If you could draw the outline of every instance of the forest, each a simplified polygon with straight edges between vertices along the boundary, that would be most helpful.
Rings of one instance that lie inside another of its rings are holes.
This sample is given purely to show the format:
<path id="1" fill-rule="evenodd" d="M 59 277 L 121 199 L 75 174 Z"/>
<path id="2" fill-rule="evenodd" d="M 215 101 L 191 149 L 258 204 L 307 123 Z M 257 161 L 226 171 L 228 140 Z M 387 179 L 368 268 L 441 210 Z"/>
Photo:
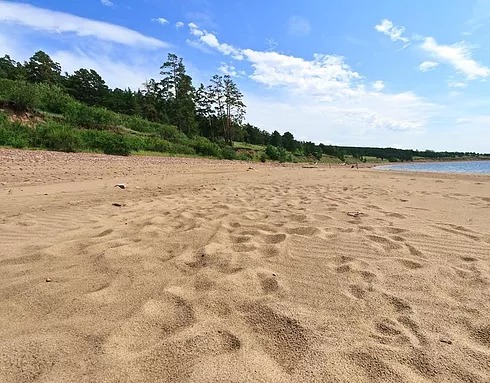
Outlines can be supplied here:
<path id="1" fill-rule="evenodd" d="M 7 55 L 0 59 L 0 145 L 21 148 L 27 147 L 66 151 L 98 151 L 108 154 L 128 155 L 133 152 L 158 152 L 173 155 L 198 155 L 229 159 L 291 162 L 331 160 L 344 161 L 348 158 L 353 162 L 378 160 L 399 161 L 411 161 L 415 159 L 448 159 L 475 157 L 477 153 L 421 151 L 390 148 L 370 148 L 327 145 L 296 140 L 288 130 L 282 134 L 277 130 L 268 132 L 246 122 L 246 108 L 243 95 L 231 76 L 215 74 L 207 84 L 194 85 L 182 58 L 170 53 L 160 68 L 160 78 L 147 80 L 139 89 L 111 89 L 94 69 L 81 68 L 70 74 L 62 72 L 62 67 L 43 51 L 38 51 L 28 60 L 23 63 L 16 61 Z"/>

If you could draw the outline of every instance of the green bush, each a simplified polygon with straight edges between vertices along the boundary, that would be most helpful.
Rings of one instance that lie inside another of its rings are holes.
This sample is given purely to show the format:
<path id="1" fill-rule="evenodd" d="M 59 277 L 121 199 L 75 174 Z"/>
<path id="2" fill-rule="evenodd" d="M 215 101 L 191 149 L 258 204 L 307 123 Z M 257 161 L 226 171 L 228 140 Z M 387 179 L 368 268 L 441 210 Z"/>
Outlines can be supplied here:
<path id="1" fill-rule="evenodd" d="M 210 141 L 204 137 L 196 137 L 192 142 L 192 146 L 197 154 L 208 156 L 219 157 L 222 155 L 222 151 L 218 145 Z"/>
<path id="2" fill-rule="evenodd" d="M 32 142 L 33 146 L 46 148 L 51 150 L 67 152 L 74 152 L 82 148 L 82 141 L 80 137 L 80 131 L 58 123 L 50 122 L 38 125 L 35 131 L 35 140 Z"/>
<path id="3" fill-rule="evenodd" d="M 153 127 L 151 122 L 140 117 L 132 115 L 133 116 L 121 116 L 121 124 L 127 128 L 136 131 L 147 133 L 154 133 L 158 131 L 154 125 Z"/>
<path id="4" fill-rule="evenodd" d="M 32 129 L 28 127 L 17 122 L 10 123 L 7 118 L 3 117 L 2 116 L 0 126 L 0 145 L 11 146 L 17 148 L 24 148 L 30 146 L 31 137 L 33 136 Z"/>
<path id="5" fill-rule="evenodd" d="M 262 152 L 260 155 L 259 160 L 263 163 L 265 163 L 267 160 L 267 156 L 265 152 Z"/>
<path id="6" fill-rule="evenodd" d="M 104 108 L 95 107 L 91 107 L 76 101 L 71 101 L 67 106 L 64 114 L 65 116 L 65 121 L 70 124 L 77 127 L 81 127 L 89 129 L 105 129 L 109 127 L 118 125 L 119 121 L 117 114 Z"/>
<path id="7" fill-rule="evenodd" d="M 221 158 L 225 159 L 232 160 L 236 159 L 236 153 L 232 147 L 228 146 L 224 146 L 221 150 Z"/>
<path id="8" fill-rule="evenodd" d="M 53 113 L 60 114 L 64 113 L 70 103 L 75 102 L 73 98 L 64 92 L 64 90 L 58 86 L 41 83 L 36 85 L 39 98 L 39 109 L 49 112 Z"/>
<path id="9" fill-rule="evenodd" d="M 274 146 L 270 145 L 269 144 L 266 148 L 265 153 L 268 158 L 274 161 L 285 162 L 291 162 L 292 160 L 292 155 L 288 151 L 283 148 L 278 148 Z"/>
<path id="10" fill-rule="evenodd" d="M 279 151 L 277 147 L 270 145 L 269 144 L 266 148 L 265 153 L 268 158 L 274 161 L 278 161 L 280 157 Z"/>
<path id="11" fill-rule="evenodd" d="M 122 155 L 126 156 L 130 154 L 131 149 L 127 139 L 123 135 L 107 131 L 83 130 L 80 133 L 82 143 L 84 148 L 96 149 L 101 150 L 104 154 Z"/>
<path id="12" fill-rule="evenodd" d="M 0 79 L 0 99 L 1 99 L 14 105 L 17 110 L 21 111 L 25 111 L 39 107 L 39 96 L 36 85 L 28 83 L 24 81 L 17 80 L 17 81 L 5 79 Z"/>
<path id="13" fill-rule="evenodd" d="M 172 144 L 168 153 L 173 154 L 193 155 L 197 154 L 196 153 L 196 151 L 192 147 L 181 144 Z"/>
<path id="14" fill-rule="evenodd" d="M 154 137 L 148 137 L 145 141 L 145 146 L 144 150 L 157 152 L 168 153 L 171 151 L 172 145 L 171 143 L 165 140 Z"/>

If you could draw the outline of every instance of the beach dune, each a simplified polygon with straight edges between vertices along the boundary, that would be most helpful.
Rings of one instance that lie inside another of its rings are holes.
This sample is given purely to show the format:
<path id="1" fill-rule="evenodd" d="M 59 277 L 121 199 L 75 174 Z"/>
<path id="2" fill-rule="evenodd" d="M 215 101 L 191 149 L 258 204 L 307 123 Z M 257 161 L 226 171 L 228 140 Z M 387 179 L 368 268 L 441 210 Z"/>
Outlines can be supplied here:
<path id="1" fill-rule="evenodd" d="M 490 367 L 490 178 L 486 176 L 400 173 L 361 169 L 297 166 L 157 157 L 130 157 L 9 150 L 0 150 L 0 382 L 448 382 L 489 382 Z M 122 182 L 126 188 L 113 187 Z"/>

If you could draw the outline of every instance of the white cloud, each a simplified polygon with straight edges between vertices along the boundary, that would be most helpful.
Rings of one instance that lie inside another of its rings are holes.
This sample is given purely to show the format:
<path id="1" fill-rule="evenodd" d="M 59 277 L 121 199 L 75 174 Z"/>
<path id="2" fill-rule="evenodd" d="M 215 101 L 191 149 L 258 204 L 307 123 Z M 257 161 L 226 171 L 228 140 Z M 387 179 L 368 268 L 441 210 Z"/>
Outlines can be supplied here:
<path id="1" fill-rule="evenodd" d="M 182 28 L 182 26 L 183 28 L 185 24 L 181 21 L 179 21 L 175 23 L 175 27 L 178 29 Z"/>
<path id="2" fill-rule="evenodd" d="M 490 76 L 490 68 L 484 66 L 472 59 L 470 48 L 463 43 L 447 45 L 438 44 L 436 40 L 432 37 L 426 37 L 421 46 L 423 50 L 430 53 L 435 57 L 448 63 L 458 71 L 462 73 L 470 80 L 481 78 L 485 78 Z"/>
<path id="3" fill-rule="evenodd" d="M 400 40 L 406 44 L 410 41 L 408 38 L 402 36 L 405 30 L 404 26 L 399 27 L 395 26 L 392 21 L 387 19 L 383 19 L 380 24 L 376 25 L 375 28 L 377 31 L 389 36 L 391 40 L 395 42 Z"/>
<path id="4" fill-rule="evenodd" d="M 125 27 L 75 16 L 70 14 L 36 7 L 28 4 L 14 3 L 4 1 L 0 1 L 0 23 L 25 27 L 39 31 L 55 34 L 71 34 L 81 37 L 90 37 L 95 39 L 102 40 L 125 45 L 152 48 L 160 48 L 169 46 L 169 44 L 155 38 L 144 35 L 138 32 Z"/>
<path id="5" fill-rule="evenodd" d="M 158 76 L 158 63 L 148 59 L 146 55 L 139 55 L 135 52 L 128 61 L 117 60 L 114 56 L 101 54 L 99 51 L 87 51 L 77 50 L 73 51 L 67 50 L 48 52 L 55 61 L 59 62 L 62 66 L 63 71 L 70 73 L 80 68 L 88 68 L 96 70 L 110 87 L 118 87 L 123 89 L 130 87 L 134 90 L 142 87 L 142 84 L 149 78 Z"/>
<path id="6" fill-rule="evenodd" d="M 105 6 L 111 7 L 115 5 L 114 4 L 112 1 L 108 0 L 101 0 L 101 4 Z"/>
<path id="7" fill-rule="evenodd" d="M 197 24 L 191 22 L 188 24 L 190 31 L 192 35 L 199 39 L 193 43 L 195 44 L 189 44 L 195 46 L 196 42 L 212 48 L 225 55 L 230 56 L 237 60 L 242 60 L 243 57 L 239 49 L 237 49 L 230 45 L 225 43 L 220 43 L 217 38 L 215 34 L 209 32 L 203 29 L 200 29 Z"/>
<path id="8" fill-rule="evenodd" d="M 432 70 L 439 66 L 439 64 L 438 62 L 430 61 L 423 61 L 418 67 L 418 69 L 422 72 L 427 72 Z"/>
<path id="9" fill-rule="evenodd" d="M 380 91 L 382 91 L 385 87 L 385 85 L 383 81 L 378 80 L 372 84 L 373 89 L 379 92 Z"/>
<path id="10" fill-rule="evenodd" d="M 290 56 L 276 52 L 237 48 L 220 42 L 217 37 L 191 23 L 189 26 L 191 35 L 198 39 L 191 41 L 229 56 L 233 55 L 250 64 L 252 71 L 248 77 L 274 95 L 273 99 L 248 95 L 246 101 L 250 103 L 248 118 L 252 123 L 271 131 L 283 127 L 287 127 L 300 137 L 322 141 L 328 131 L 339 129 L 344 134 L 373 134 L 377 131 L 419 132 L 424 129 L 437 106 L 410 92 L 390 94 L 381 92 L 384 86 L 382 80 L 372 84 L 374 91 L 367 91 L 361 75 L 350 67 L 341 56 L 321 54 L 314 54 L 312 59 Z"/>
<path id="11" fill-rule="evenodd" d="M 218 69 L 220 72 L 226 75 L 228 75 L 232 77 L 242 77 L 246 75 L 247 74 L 243 71 L 238 70 L 232 65 L 224 63 L 221 63 L 220 67 Z"/>
<path id="12" fill-rule="evenodd" d="M 311 25 L 309 21 L 305 18 L 301 16 L 292 16 L 289 18 L 288 27 L 288 33 L 293 36 L 298 36 L 300 37 L 309 35 L 311 31 Z"/>
<path id="13" fill-rule="evenodd" d="M 168 24 L 170 22 L 166 19 L 161 17 L 159 18 L 152 19 L 152 21 L 156 22 L 163 26 L 164 25 Z"/>
<path id="14" fill-rule="evenodd" d="M 246 49 L 241 52 L 254 69 L 249 78 L 267 87 L 287 88 L 291 91 L 302 92 L 320 97 L 324 100 L 346 96 L 356 91 L 354 82 L 362 77 L 351 69 L 340 56 L 315 54 L 312 60 L 307 60 L 299 57 L 289 56 L 275 52 L 265 52 Z"/>
<path id="15" fill-rule="evenodd" d="M 464 88 L 468 86 L 467 82 L 461 81 L 449 80 L 448 82 L 448 86 L 452 88 Z"/>

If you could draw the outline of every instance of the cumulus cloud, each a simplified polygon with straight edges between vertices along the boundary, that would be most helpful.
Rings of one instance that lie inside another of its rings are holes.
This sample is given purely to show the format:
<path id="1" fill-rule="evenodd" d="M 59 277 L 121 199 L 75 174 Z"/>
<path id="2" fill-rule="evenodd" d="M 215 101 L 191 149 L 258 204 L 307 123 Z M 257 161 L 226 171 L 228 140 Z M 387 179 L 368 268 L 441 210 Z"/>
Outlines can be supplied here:
<path id="1" fill-rule="evenodd" d="M 175 23 L 175 27 L 178 29 L 182 28 L 182 26 L 183 28 L 185 24 L 181 21 L 179 21 Z"/>
<path id="2" fill-rule="evenodd" d="M 426 37 L 421 46 L 422 49 L 431 54 L 438 59 L 446 62 L 459 72 L 464 74 L 470 81 L 479 78 L 486 78 L 490 76 L 490 68 L 487 67 L 479 63 L 472 58 L 471 51 L 468 46 L 463 43 L 448 45 L 439 44 L 433 37 Z"/>
<path id="3" fill-rule="evenodd" d="M 250 107 L 248 115 L 251 121 L 270 130 L 274 130 L 284 122 L 284 126 L 291 126 L 296 133 L 306 130 L 305 125 L 319 129 L 324 129 L 326 125 L 343 129 L 356 129 L 360 131 L 384 130 L 395 131 L 418 131 L 423 129 L 430 117 L 432 111 L 436 106 L 410 92 L 390 94 L 381 92 L 385 86 L 381 80 L 372 84 L 373 91 L 367 90 L 362 75 L 351 68 L 340 55 L 314 54 L 311 59 L 302 58 L 271 51 L 261 51 L 250 49 L 242 49 L 220 42 L 216 35 L 199 28 L 196 24 L 190 23 L 189 29 L 195 43 L 221 53 L 225 56 L 237 57 L 251 66 L 251 72 L 248 77 L 274 94 L 273 100 L 248 96 L 248 102 L 257 103 L 256 108 Z M 231 69 L 222 67 L 222 71 Z"/>
<path id="4" fill-rule="evenodd" d="M 80 17 L 66 13 L 46 9 L 33 6 L 28 4 L 0 1 L 0 23 L 29 28 L 33 30 L 41 31 L 53 34 L 69 34 L 84 38 L 90 37 L 98 40 L 102 40 L 129 46 L 134 46 L 150 48 L 160 48 L 169 46 L 170 45 L 158 39 L 144 35 L 131 29 L 113 24 Z"/>
<path id="5" fill-rule="evenodd" d="M 394 25 L 392 21 L 387 19 L 383 19 L 380 24 L 376 25 L 375 28 L 377 31 L 389 36 L 391 40 L 395 42 L 400 40 L 406 44 L 410 41 L 408 38 L 402 36 L 405 30 L 404 26 L 399 27 Z"/>
<path id="6" fill-rule="evenodd" d="M 289 18 L 288 27 L 288 31 L 289 35 L 303 37 L 301 36 L 306 36 L 310 34 L 312 28 L 310 22 L 305 18 L 301 16 L 292 16 Z"/>
<path id="7" fill-rule="evenodd" d="M 422 72 L 427 72 L 432 70 L 439 66 L 439 64 L 438 62 L 430 61 L 423 61 L 418 67 L 418 69 Z"/>
<path id="8" fill-rule="evenodd" d="M 163 26 L 164 25 L 168 24 L 170 22 L 166 19 L 161 17 L 159 18 L 155 18 L 151 20 L 155 22 L 156 22 Z"/>
<path id="9" fill-rule="evenodd" d="M 105 6 L 111 7 L 115 5 L 114 4 L 112 1 L 108 0 L 101 0 L 101 4 Z"/>

